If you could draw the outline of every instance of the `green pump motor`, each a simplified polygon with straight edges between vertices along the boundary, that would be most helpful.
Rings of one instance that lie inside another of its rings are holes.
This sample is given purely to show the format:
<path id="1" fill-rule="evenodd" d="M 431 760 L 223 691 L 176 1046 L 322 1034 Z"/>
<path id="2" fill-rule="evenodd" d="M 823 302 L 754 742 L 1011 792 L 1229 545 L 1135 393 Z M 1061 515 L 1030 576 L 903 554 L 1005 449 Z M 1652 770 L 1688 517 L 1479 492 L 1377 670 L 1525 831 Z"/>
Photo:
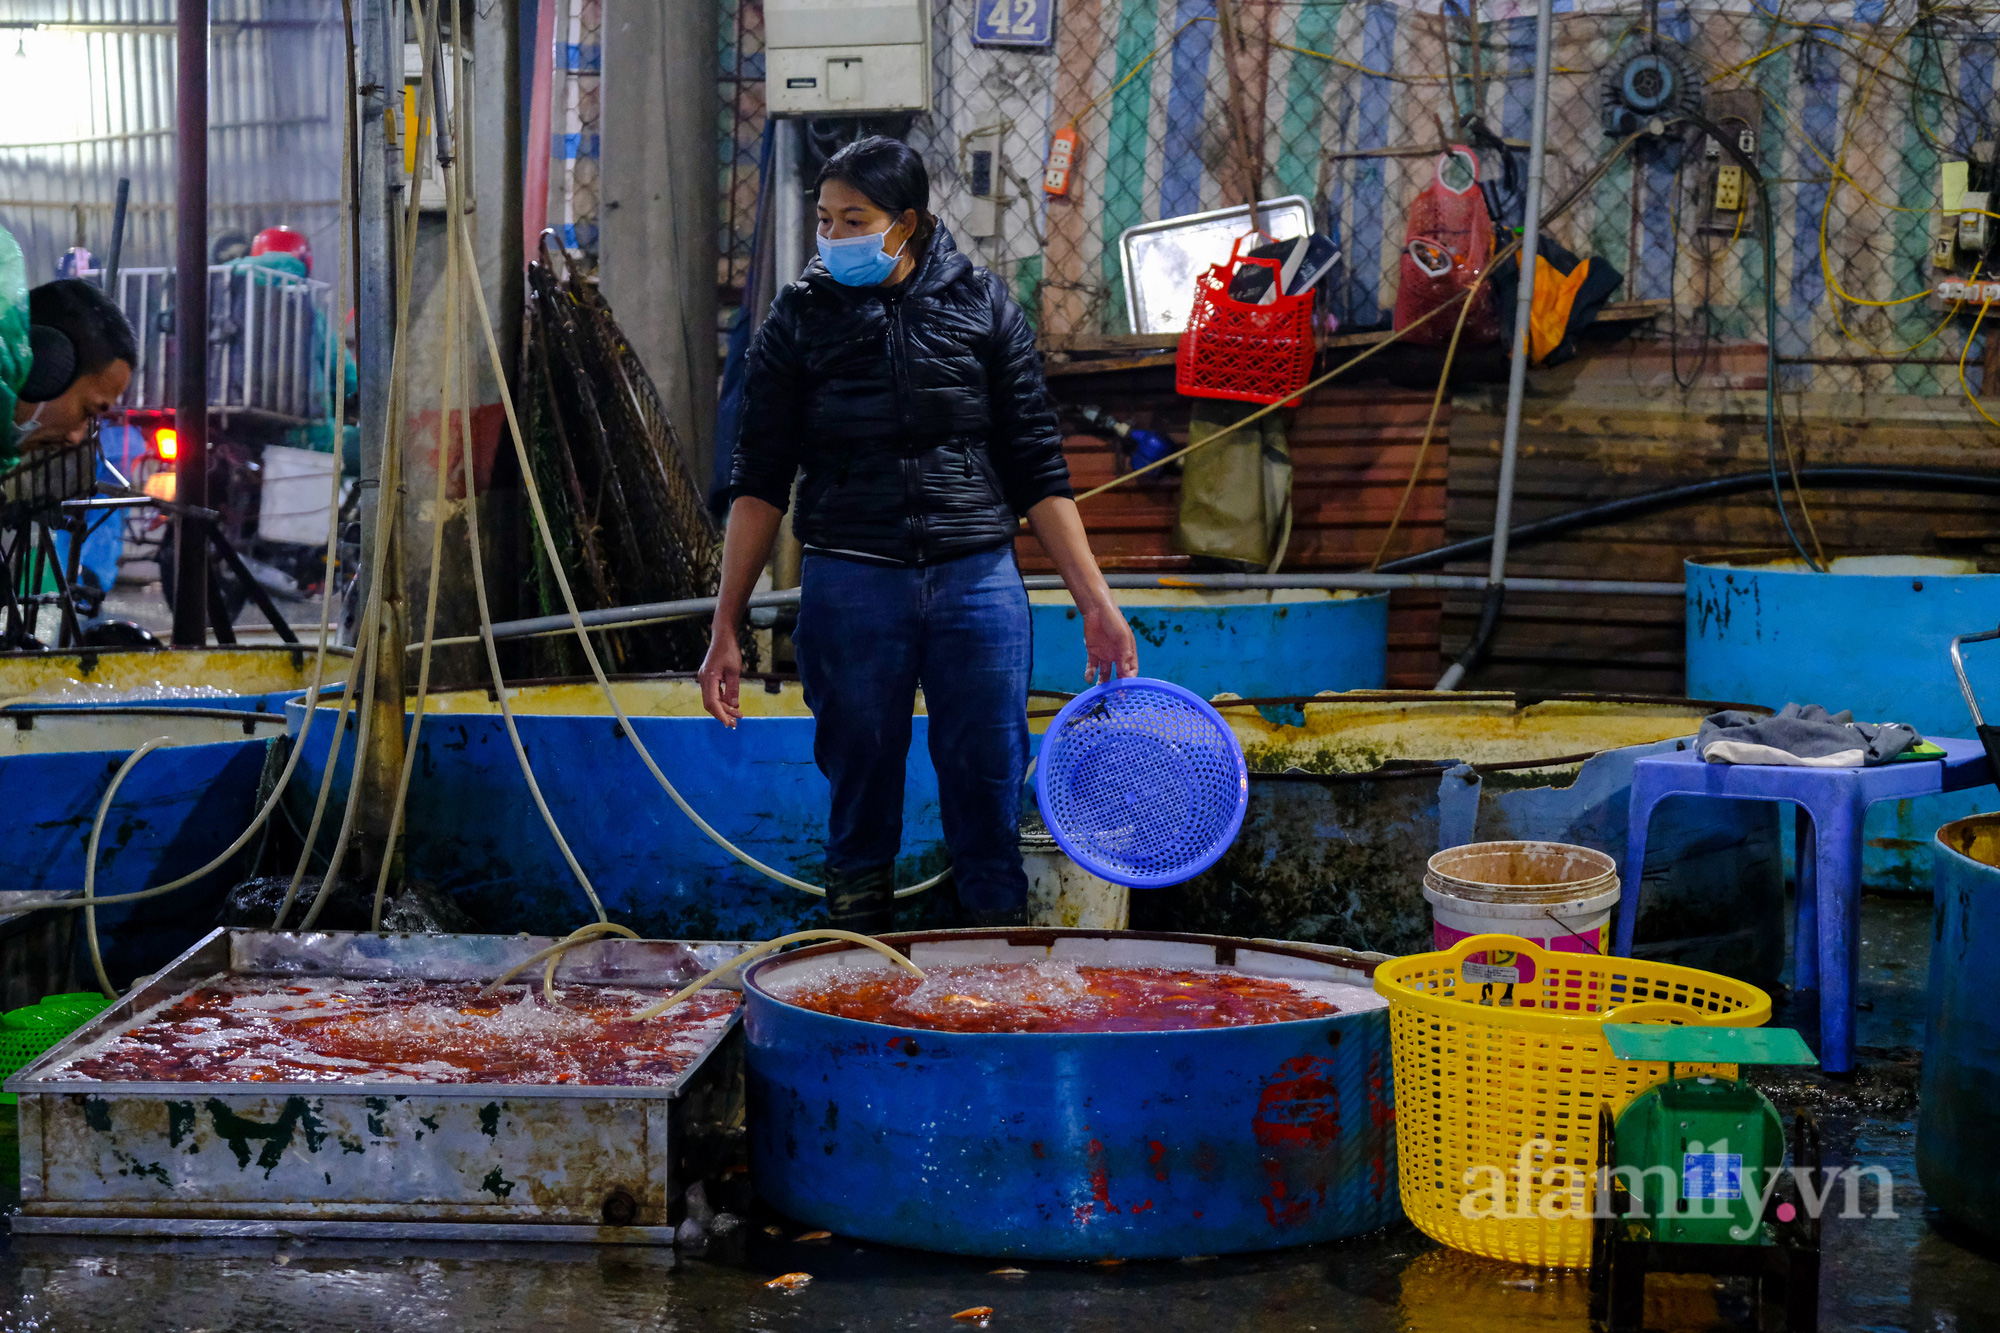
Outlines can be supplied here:
<path id="1" fill-rule="evenodd" d="M 1650 1272 L 1747 1276 L 1754 1281 L 1758 1329 L 1781 1322 L 1788 1333 L 1814 1333 L 1817 1321 L 1819 1221 L 1801 1206 L 1800 1175 L 1813 1180 L 1821 1168 L 1817 1121 L 1806 1112 L 1795 1116 L 1788 1173 L 1784 1119 L 1770 1100 L 1744 1079 L 1707 1072 L 1675 1077 L 1675 1065 L 1817 1064 L 1799 1033 L 1788 1029 L 1606 1024 L 1603 1030 L 1613 1055 L 1622 1060 L 1668 1063 L 1669 1079 L 1633 1100 L 1615 1120 L 1607 1107 L 1600 1112 L 1599 1162 L 1609 1166 L 1593 1235 L 1590 1294 L 1592 1324 L 1602 1333 L 1638 1333 L 1642 1326 L 1645 1279 Z"/>

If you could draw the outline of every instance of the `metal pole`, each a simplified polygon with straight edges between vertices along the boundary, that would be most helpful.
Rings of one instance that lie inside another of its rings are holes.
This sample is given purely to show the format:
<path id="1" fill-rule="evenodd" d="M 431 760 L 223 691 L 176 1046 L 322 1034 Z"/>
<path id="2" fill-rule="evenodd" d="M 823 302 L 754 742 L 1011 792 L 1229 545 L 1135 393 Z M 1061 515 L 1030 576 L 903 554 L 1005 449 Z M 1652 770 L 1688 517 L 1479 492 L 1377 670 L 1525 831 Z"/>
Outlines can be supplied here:
<path id="1" fill-rule="evenodd" d="M 1548 102 L 1551 62 L 1553 0 L 1541 0 L 1537 15 L 1529 166 L 1525 192 L 1522 244 L 1518 257 L 1519 279 L 1502 452 L 1497 485 L 1494 538 L 1480 626 L 1466 652 L 1442 675 L 1435 688 L 1453 690 L 1484 649 L 1499 615 L 1507 587 L 1505 575 L 1525 381 L 1531 353 L 1530 329 L 1545 178 Z"/>
<path id="2" fill-rule="evenodd" d="M 809 243 L 806 239 L 804 194 L 807 188 L 801 169 L 801 122 L 791 119 L 778 119 L 774 135 L 774 214 L 775 287 L 782 287 L 796 279 L 807 261 Z"/>
<path id="3" fill-rule="evenodd" d="M 420 188 L 414 178 L 405 184 L 401 150 L 386 134 L 382 108 L 401 103 L 405 25 L 403 0 L 364 0 L 362 88 L 373 90 L 361 147 L 363 182 L 362 334 L 365 351 L 361 363 L 361 558 L 355 605 L 366 609 L 380 506 L 390 506 L 372 661 L 373 686 L 365 704 L 373 712 L 366 728 L 367 747 L 355 758 L 360 795 L 356 815 L 355 872 L 365 883 L 374 881 L 385 859 L 394 859 L 389 833 L 404 754 L 405 673 L 408 630 L 403 561 L 404 478 L 390 454 L 393 440 L 399 442 L 408 400 L 398 394 L 392 371 L 397 308 L 396 269 L 401 260 L 407 202 L 402 192 Z M 448 144 L 449 128 L 435 110 L 429 114 L 438 145 Z M 433 45 L 433 67 L 424 73 L 427 93 L 435 93 L 440 56 Z M 415 134 L 418 126 L 406 123 L 404 134 Z"/>
<path id="4" fill-rule="evenodd" d="M 1104 581 L 1113 589 L 1180 589 L 1192 591 L 1220 591 L 1264 589 L 1354 590 L 1372 592 L 1401 590 L 1466 591 L 1487 587 L 1482 577 L 1465 575 L 1350 573 L 1257 575 L 1229 574 L 1163 576 L 1107 574 Z M 1685 584 L 1677 582 L 1515 578 L 1506 580 L 1507 587 L 1518 592 L 1619 596 L 1685 597 Z M 712 616 L 716 603 L 714 596 L 657 603 L 582 611 L 579 617 L 588 629 L 609 629 L 649 621 Z M 495 623 L 491 630 L 498 641 L 573 630 L 571 619 L 566 613 Z M 746 603 L 751 610 L 794 607 L 800 603 L 801 592 L 796 588 L 754 594 Z M 1065 586 L 1058 576 L 1030 575 L 1023 580 L 1028 591 L 1061 590 Z M 478 635 L 433 640 L 433 647 L 482 642 Z"/>
<path id="5" fill-rule="evenodd" d="M 129 177 L 122 177 L 118 180 L 108 254 L 101 276 L 103 290 L 116 302 L 123 302 L 117 286 L 128 207 L 131 181 Z"/>
<path id="6" fill-rule="evenodd" d="M 196 508 L 207 506 L 208 313 L 207 306 L 207 244 L 208 0 L 177 0 L 176 151 L 177 157 L 175 330 L 177 369 L 175 426 L 179 449 L 176 470 L 176 501 Z M 172 640 L 175 645 L 198 646 L 204 644 L 209 602 L 207 522 L 197 514 L 185 512 L 177 519 L 175 589 Z"/>
<path id="7" fill-rule="evenodd" d="M 391 104 L 399 104 L 402 76 L 401 23 L 394 25 L 395 51 L 391 60 L 391 13 L 401 14 L 395 0 L 364 0 L 359 8 L 360 94 L 363 102 L 358 150 L 360 182 L 357 267 L 358 303 L 356 318 L 361 470 L 359 516 L 361 544 L 355 606 L 366 605 L 382 476 L 385 423 L 390 389 L 395 297 L 392 211 L 395 195 L 400 192 L 401 164 L 392 160 L 397 151 L 385 128 Z"/>

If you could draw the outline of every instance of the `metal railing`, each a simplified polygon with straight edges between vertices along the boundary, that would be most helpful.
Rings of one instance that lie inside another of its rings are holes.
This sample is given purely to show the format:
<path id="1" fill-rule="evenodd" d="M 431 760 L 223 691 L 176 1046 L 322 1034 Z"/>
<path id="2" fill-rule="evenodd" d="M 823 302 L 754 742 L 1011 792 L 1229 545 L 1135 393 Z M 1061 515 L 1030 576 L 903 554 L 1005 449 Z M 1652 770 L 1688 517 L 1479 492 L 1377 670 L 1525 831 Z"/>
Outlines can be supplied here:
<path id="1" fill-rule="evenodd" d="M 284 422 L 309 422 L 327 416 L 325 338 L 330 335 L 331 289 L 327 283 L 244 264 L 224 264 L 209 268 L 209 408 L 225 421 L 233 414 Z M 134 268 L 119 271 L 117 299 L 136 335 L 141 357 L 121 406 L 130 411 L 172 411 L 176 394 L 175 330 L 172 268 Z"/>

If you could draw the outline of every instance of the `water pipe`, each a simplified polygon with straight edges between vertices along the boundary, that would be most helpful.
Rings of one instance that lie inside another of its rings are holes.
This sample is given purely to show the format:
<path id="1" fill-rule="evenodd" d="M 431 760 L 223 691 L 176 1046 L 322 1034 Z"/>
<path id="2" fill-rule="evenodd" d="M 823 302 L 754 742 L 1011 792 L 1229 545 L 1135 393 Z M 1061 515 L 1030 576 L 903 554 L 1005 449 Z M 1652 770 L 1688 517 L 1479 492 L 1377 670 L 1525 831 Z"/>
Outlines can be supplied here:
<path id="1" fill-rule="evenodd" d="M 726 973 L 787 944 L 807 939 L 836 939 L 862 945 L 873 950 L 921 981 L 927 975 L 911 961 L 874 937 L 834 928 L 794 932 L 757 945 L 711 971 L 667 998 L 632 1015 L 637 1021 L 656 1017 L 698 992 Z"/>
<path id="2" fill-rule="evenodd" d="M 1508 586 L 1505 578 L 1526 375 L 1532 355 L 1532 316 L 1545 181 L 1552 35 L 1553 0 L 1541 0 L 1536 17 L 1529 162 L 1526 183 L 1514 329 L 1488 577 L 1478 627 L 1466 651 L 1443 674 L 1434 687 L 1441 691 L 1453 690 L 1482 653 L 1497 624 Z"/>

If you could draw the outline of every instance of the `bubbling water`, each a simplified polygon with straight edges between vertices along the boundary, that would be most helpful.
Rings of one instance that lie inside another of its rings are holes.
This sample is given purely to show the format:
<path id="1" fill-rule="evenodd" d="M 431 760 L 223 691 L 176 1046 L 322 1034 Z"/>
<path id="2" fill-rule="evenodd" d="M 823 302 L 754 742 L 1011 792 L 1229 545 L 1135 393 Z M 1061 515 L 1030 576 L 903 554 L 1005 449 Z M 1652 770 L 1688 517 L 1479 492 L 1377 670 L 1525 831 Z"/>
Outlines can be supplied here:
<path id="1" fill-rule="evenodd" d="M 171 684 L 161 681 L 119 686 L 71 679 L 45 685 L 15 700 L 35 704 L 84 704 L 105 705 L 240 698 L 241 692 L 221 687 L 196 684 Z"/>
<path id="2" fill-rule="evenodd" d="M 331 980 L 287 984 L 218 976 L 140 1016 L 137 1022 L 100 1040 L 50 1073 L 54 1080 L 313 1082 L 356 1080 L 392 1082 L 657 1086 L 669 1084 L 721 1035 L 740 1000 L 734 993 L 707 991 L 647 1023 L 628 1017 L 658 996 L 628 988 L 581 986 L 562 988 L 563 1008 L 550 1008 L 532 986 L 506 986 L 482 998 L 479 983 Z"/>
<path id="3" fill-rule="evenodd" d="M 1025 962 L 930 966 L 922 982 L 904 973 L 859 967 L 820 967 L 771 983 L 770 992 L 786 1002 L 831 1015 L 908 1028 L 974 1033 L 1173 1031 L 1291 1021 L 1384 1007 L 1385 1001 L 1368 988 L 1329 981 L 1256 977 L 1228 970 L 1087 966 L 1059 958 Z"/>

